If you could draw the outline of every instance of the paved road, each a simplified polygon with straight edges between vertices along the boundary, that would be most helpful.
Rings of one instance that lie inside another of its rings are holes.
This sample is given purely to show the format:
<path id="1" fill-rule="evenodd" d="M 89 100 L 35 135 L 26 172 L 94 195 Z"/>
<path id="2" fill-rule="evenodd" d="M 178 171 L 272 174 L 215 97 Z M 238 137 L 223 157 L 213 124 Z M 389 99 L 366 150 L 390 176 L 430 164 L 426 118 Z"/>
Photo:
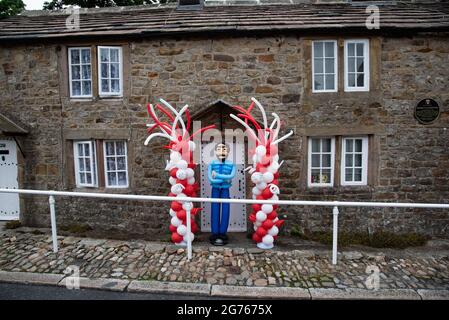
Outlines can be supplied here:
<path id="1" fill-rule="evenodd" d="M 4 283 L 0 283 L 0 300 L 71 300 L 75 299 L 82 300 L 176 300 L 180 299 L 197 300 L 213 299 L 209 297 L 186 296 L 182 295 L 164 294 L 136 293 L 107 291 L 90 289 L 70 290 L 63 287 L 24 284 Z"/>

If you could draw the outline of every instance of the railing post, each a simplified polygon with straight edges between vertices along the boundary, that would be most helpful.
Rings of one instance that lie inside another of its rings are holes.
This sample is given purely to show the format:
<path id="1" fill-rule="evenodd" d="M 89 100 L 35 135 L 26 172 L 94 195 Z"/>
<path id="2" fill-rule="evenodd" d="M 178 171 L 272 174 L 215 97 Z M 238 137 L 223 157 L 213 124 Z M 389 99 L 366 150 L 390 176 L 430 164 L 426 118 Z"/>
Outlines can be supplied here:
<path id="1" fill-rule="evenodd" d="M 184 203 L 188 205 L 185 206 L 186 210 L 186 215 L 187 233 L 187 259 L 190 260 L 192 259 L 192 248 L 191 229 L 191 207 L 192 202 L 188 202 L 190 203 Z"/>
<path id="2" fill-rule="evenodd" d="M 338 219 L 339 211 L 337 206 L 334 206 L 333 209 L 333 239 L 332 258 L 332 264 L 335 265 L 337 264 L 337 254 L 338 234 Z"/>
<path id="3" fill-rule="evenodd" d="M 53 249 L 54 253 L 57 253 L 58 251 L 57 234 L 56 225 L 55 206 L 55 200 L 53 195 L 50 195 L 49 198 L 50 209 L 51 221 L 52 235 Z"/>

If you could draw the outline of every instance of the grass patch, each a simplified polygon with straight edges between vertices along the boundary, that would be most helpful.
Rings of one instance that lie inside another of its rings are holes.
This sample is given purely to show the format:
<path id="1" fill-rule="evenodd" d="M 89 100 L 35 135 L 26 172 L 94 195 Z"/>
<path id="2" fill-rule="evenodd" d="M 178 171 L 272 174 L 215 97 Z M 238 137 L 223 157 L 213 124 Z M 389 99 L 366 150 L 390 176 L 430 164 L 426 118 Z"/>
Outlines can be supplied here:
<path id="1" fill-rule="evenodd" d="M 20 227 L 21 227 L 21 222 L 18 220 L 10 220 L 12 221 L 8 221 L 5 225 L 5 229 L 16 229 Z"/>
<path id="2" fill-rule="evenodd" d="M 61 230 L 64 231 L 77 234 L 83 234 L 89 231 L 93 230 L 89 225 L 85 224 L 71 224 L 69 225 L 60 227 Z"/>
<path id="3" fill-rule="evenodd" d="M 378 248 L 394 248 L 403 249 L 409 247 L 424 246 L 430 237 L 414 233 L 407 233 L 399 234 L 391 232 L 381 231 L 370 234 L 361 232 L 344 232 L 340 231 L 338 235 L 338 246 L 361 245 Z M 290 234 L 304 240 L 316 241 L 320 243 L 329 245 L 332 244 L 332 232 L 323 232 L 325 231 L 312 232 L 308 231 L 302 232 L 298 226 L 294 226 L 291 231 Z"/>

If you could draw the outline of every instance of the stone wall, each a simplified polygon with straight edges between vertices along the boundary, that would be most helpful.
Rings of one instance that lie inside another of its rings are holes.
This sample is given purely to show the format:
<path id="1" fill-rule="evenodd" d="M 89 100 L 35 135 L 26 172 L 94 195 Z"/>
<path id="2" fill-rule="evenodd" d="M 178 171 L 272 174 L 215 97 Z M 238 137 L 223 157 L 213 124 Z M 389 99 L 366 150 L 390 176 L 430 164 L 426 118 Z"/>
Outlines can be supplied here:
<path id="1" fill-rule="evenodd" d="M 64 75 L 64 50 L 55 45 L 4 47 L 0 50 L 1 112 L 29 129 L 31 134 L 24 141 L 25 163 L 25 177 L 21 183 L 24 187 L 36 189 L 81 190 L 74 188 L 67 142 L 68 133 L 93 131 L 106 135 L 121 131 L 129 141 L 130 188 L 119 192 L 141 194 L 166 194 L 168 189 L 167 175 L 163 170 L 166 151 L 161 148 L 162 142 L 144 148 L 146 112 L 146 104 L 162 97 L 179 107 L 188 102 L 193 113 L 209 106 L 218 99 L 247 107 L 251 96 L 257 97 L 269 113 L 276 111 L 285 121 L 284 128 L 294 128 L 295 135 L 280 147 L 281 156 L 287 163 L 282 167 L 280 180 L 283 199 L 300 199 L 447 202 L 449 198 L 449 141 L 446 129 L 449 125 L 449 69 L 443 67 L 449 63 L 449 43 L 447 35 L 406 38 L 372 38 L 372 68 L 370 93 L 332 93 L 312 94 L 310 88 L 310 39 L 293 36 L 268 37 L 159 39 L 136 41 L 125 44 L 125 95 L 123 99 L 72 101 L 67 98 L 67 84 Z M 306 187 L 306 136 L 318 131 L 337 135 L 352 134 L 359 129 L 373 136 L 374 153 L 371 184 L 363 187 L 338 187 L 312 190 Z M 74 223 L 90 225 L 96 233 L 116 237 L 167 238 L 168 204 L 66 199 L 57 199 L 58 224 L 63 225 Z M 447 236 L 449 217 L 446 211 L 391 209 L 365 209 L 341 208 L 340 225 L 345 230 L 385 230 Z M 288 215 L 285 232 L 296 225 L 309 230 L 331 230 L 331 209 L 289 207 L 282 210 Z M 420 125 L 413 117 L 413 109 L 417 101 L 429 97 L 439 101 L 442 113 L 438 121 L 428 126 Z M 21 213 L 26 224 L 40 226 L 49 224 L 47 199 L 30 197 Z"/>

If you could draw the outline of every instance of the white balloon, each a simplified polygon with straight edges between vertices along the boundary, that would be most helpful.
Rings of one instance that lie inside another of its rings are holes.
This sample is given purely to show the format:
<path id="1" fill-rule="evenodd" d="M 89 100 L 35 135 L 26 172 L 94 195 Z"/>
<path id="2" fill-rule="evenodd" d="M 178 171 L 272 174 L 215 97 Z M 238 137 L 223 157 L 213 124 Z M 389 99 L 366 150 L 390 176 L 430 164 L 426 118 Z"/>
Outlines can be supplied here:
<path id="1" fill-rule="evenodd" d="M 178 169 L 176 173 L 176 177 L 180 180 L 183 180 L 187 178 L 187 175 L 185 170 L 179 169 Z"/>
<path id="2" fill-rule="evenodd" d="M 274 194 L 273 195 L 269 200 L 279 200 L 279 199 L 278 195 Z"/>
<path id="3" fill-rule="evenodd" d="M 261 208 L 262 212 L 265 212 L 263 213 L 268 214 L 272 212 L 273 210 L 273 206 L 270 204 L 264 204 L 264 206 L 263 204 Z"/>
<path id="4" fill-rule="evenodd" d="M 270 172 L 274 174 L 278 171 L 279 167 L 279 164 L 276 162 L 271 163 L 267 168 L 267 171 Z"/>
<path id="5" fill-rule="evenodd" d="M 251 181 L 255 184 L 256 184 L 262 181 L 263 180 L 263 176 L 262 173 L 258 172 L 254 172 L 251 176 Z"/>
<path id="6" fill-rule="evenodd" d="M 195 182 L 195 178 L 193 177 L 191 177 L 187 179 L 187 183 L 190 185 L 194 184 Z"/>
<path id="7" fill-rule="evenodd" d="M 196 148 L 196 144 L 192 141 L 190 141 L 188 142 L 189 148 L 190 151 L 194 151 Z"/>
<path id="8" fill-rule="evenodd" d="M 185 170 L 188 168 L 188 163 L 184 160 L 179 160 L 176 164 L 176 166 L 178 169 Z"/>
<path id="9" fill-rule="evenodd" d="M 262 222 L 258 221 L 257 220 L 254 224 L 255 227 L 256 225 L 256 228 L 260 227 L 262 224 Z"/>
<path id="10" fill-rule="evenodd" d="M 268 234 L 272 236 L 274 236 L 278 235 L 279 231 L 278 227 L 277 226 L 273 226 L 269 231 L 268 229 Z"/>
<path id="11" fill-rule="evenodd" d="M 278 186 L 274 184 L 270 184 L 269 187 L 270 192 L 273 194 L 279 194 L 280 192 L 280 190 Z"/>
<path id="12" fill-rule="evenodd" d="M 175 196 L 177 197 L 186 197 L 186 195 L 187 194 L 181 193 L 177 195 Z"/>
<path id="13" fill-rule="evenodd" d="M 169 182 L 172 186 L 176 184 L 176 179 L 173 177 L 169 177 Z"/>
<path id="14" fill-rule="evenodd" d="M 256 220 L 260 222 L 262 222 L 266 220 L 267 218 L 267 217 L 266 213 L 262 211 L 258 211 L 256 214 Z"/>
<path id="15" fill-rule="evenodd" d="M 172 209 L 170 209 L 169 212 L 170 216 L 172 217 L 176 216 L 176 212 Z"/>
<path id="16" fill-rule="evenodd" d="M 193 241 L 195 237 L 196 236 L 192 233 L 190 233 L 190 237 L 191 241 Z M 188 240 L 187 235 L 188 234 L 184 235 L 183 239 L 186 243 Z"/>
<path id="17" fill-rule="evenodd" d="M 256 184 L 256 186 L 259 190 L 263 191 L 267 186 L 267 183 L 263 182 L 260 182 Z"/>
<path id="18" fill-rule="evenodd" d="M 263 174 L 263 181 L 266 183 L 271 183 L 274 179 L 274 174 L 268 171 Z"/>
<path id="19" fill-rule="evenodd" d="M 253 226 L 254 231 L 258 231 L 257 230 L 259 227 L 256 225 Z"/>
<path id="20" fill-rule="evenodd" d="M 273 244 L 274 240 L 273 236 L 269 234 L 266 235 L 262 238 L 262 242 L 266 245 L 268 246 L 272 244 Z"/>
<path id="21" fill-rule="evenodd" d="M 193 207 L 193 203 L 191 202 L 186 202 L 182 204 L 182 208 L 187 211 L 192 209 Z"/>
<path id="22" fill-rule="evenodd" d="M 188 178 L 190 178 L 194 176 L 194 170 L 190 168 L 185 169 L 187 177 Z"/>
<path id="23" fill-rule="evenodd" d="M 265 146 L 261 145 L 260 145 L 256 147 L 255 152 L 259 158 L 264 157 L 262 156 L 266 155 L 266 153 L 267 151 Z"/>
<path id="24" fill-rule="evenodd" d="M 279 162 L 279 155 L 277 154 L 273 156 L 273 161 L 275 162 Z"/>
<path id="25" fill-rule="evenodd" d="M 255 154 L 252 156 L 252 160 L 254 164 L 258 162 L 258 159 L 257 154 Z"/>
<path id="26" fill-rule="evenodd" d="M 255 199 L 253 200 L 257 199 L 257 195 L 253 194 L 252 197 L 252 199 Z"/>
<path id="27" fill-rule="evenodd" d="M 181 220 L 176 217 L 178 216 L 174 216 L 173 218 L 172 216 L 171 223 L 172 225 L 176 227 L 180 226 L 182 223 L 182 221 Z"/>
<path id="28" fill-rule="evenodd" d="M 187 232 L 187 227 L 184 225 L 179 225 L 177 228 L 177 233 L 181 235 L 182 236 L 184 236 Z"/>
<path id="29" fill-rule="evenodd" d="M 171 151 L 170 158 L 171 161 L 175 163 L 182 159 L 182 157 L 180 153 L 176 151 Z"/>
<path id="30" fill-rule="evenodd" d="M 252 188 L 252 194 L 257 196 L 258 195 L 259 195 L 263 192 L 256 186 Z"/>
<path id="31" fill-rule="evenodd" d="M 181 184 L 176 184 L 171 187 L 171 192 L 174 194 L 178 195 L 183 192 L 184 186 Z"/>

